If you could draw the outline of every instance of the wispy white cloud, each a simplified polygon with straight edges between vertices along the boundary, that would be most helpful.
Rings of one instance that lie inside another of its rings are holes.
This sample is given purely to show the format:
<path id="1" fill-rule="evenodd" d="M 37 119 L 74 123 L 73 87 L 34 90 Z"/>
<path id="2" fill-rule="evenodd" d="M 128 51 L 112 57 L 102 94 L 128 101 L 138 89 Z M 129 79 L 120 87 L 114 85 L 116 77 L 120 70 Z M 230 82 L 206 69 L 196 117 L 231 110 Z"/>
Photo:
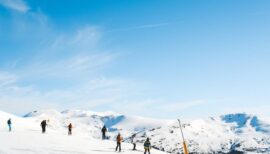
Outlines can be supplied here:
<path id="1" fill-rule="evenodd" d="M 0 72 L 0 87 L 4 87 L 3 86 L 9 85 L 16 82 L 17 81 L 17 77 L 14 75 L 7 72 Z"/>
<path id="2" fill-rule="evenodd" d="M 92 68 L 94 68 L 93 69 L 97 67 L 102 66 L 110 62 L 114 57 L 115 56 L 111 54 L 107 54 L 105 53 L 103 54 L 97 54 L 89 56 L 85 56 L 79 55 L 73 58 L 66 62 L 67 63 L 67 67 L 72 70 L 88 70 Z"/>
<path id="3" fill-rule="evenodd" d="M 21 72 L 23 76 L 36 76 L 38 79 L 38 75 L 39 76 L 43 78 L 45 77 L 52 78 L 50 77 L 71 78 L 76 78 L 81 77 L 79 78 L 84 79 L 85 77 L 89 78 L 89 75 L 92 75 L 99 71 L 108 64 L 115 59 L 115 55 L 108 53 L 104 53 L 96 54 L 98 53 L 90 54 L 81 54 L 79 53 L 62 59 L 54 60 L 47 59 L 47 58 L 43 59 L 43 58 L 38 61 L 38 59 L 35 59 L 34 62 L 28 64 Z M 36 71 L 31 71 L 31 70 L 35 70 Z"/>
<path id="4" fill-rule="evenodd" d="M 207 100 L 190 100 L 192 101 L 188 101 L 173 103 L 166 104 L 162 103 L 165 105 L 160 106 L 160 109 L 165 111 L 168 112 L 179 112 L 184 110 L 187 109 L 197 106 L 198 106 L 209 103 L 211 101 Z"/>
<path id="5" fill-rule="evenodd" d="M 26 12 L 31 8 L 26 4 L 26 2 L 22 0 L 0 0 L 0 5 L 2 5 L 8 8 L 21 12 L 25 13 Z"/>
<path id="6" fill-rule="evenodd" d="M 113 104 L 112 107 L 113 110 L 116 111 L 128 114 L 138 115 L 142 115 L 150 117 L 156 117 L 165 118 L 169 116 L 167 115 L 172 115 L 176 116 L 184 112 L 185 111 L 192 109 L 190 108 L 198 107 L 203 105 L 207 105 L 214 102 L 213 100 L 194 100 L 186 101 L 172 102 L 166 101 L 156 98 L 154 99 L 150 97 L 146 97 L 142 99 L 125 100 L 122 104 Z"/>
<path id="7" fill-rule="evenodd" d="M 21 71 L 25 76 L 34 75 L 32 76 L 53 77 L 59 76 L 62 77 L 77 77 L 84 78 L 85 74 L 89 79 L 89 75 L 100 70 L 115 59 L 117 57 L 117 53 L 114 53 L 102 50 L 99 50 L 98 46 L 100 42 L 101 32 L 97 28 L 89 26 L 85 26 L 78 29 L 74 32 L 62 34 L 61 33 L 50 37 L 51 41 L 45 42 L 41 48 L 33 56 L 31 60 Z"/>
<path id="8" fill-rule="evenodd" d="M 101 38 L 101 34 L 98 28 L 93 26 L 89 26 L 89 25 L 77 30 L 75 35 L 69 42 L 74 45 L 78 45 L 78 43 L 81 47 L 83 45 L 84 47 L 95 46 Z"/>
<path id="9" fill-rule="evenodd" d="M 125 31 L 136 30 L 143 29 L 147 29 L 156 28 L 168 26 L 171 24 L 169 23 L 157 23 L 153 24 L 148 24 L 135 26 L 123 28 L 115 29 L 113 29 L 106 32 L 110 32 Z"/>
<path id="10" fill-rule="evenodd" d="M 42 90 L 32 82 L 33 86 L 29 85 L 25 86 L 20 85 L 20 79 L 12 83 L 0 88 L 0 108 L 4 110 L 21 114 L 33 110 L 45 109 L 52 108 L 62 110 L 71 108 L 74 109 L 98 109 L 102 108 L 104 111 L 104 106 L 108 107 L 112 104 L 120 105 L 127 97 L 129 98 L 132 92 L 132 84 L 128 81 L 123 80 L 119 79 L 111 79 L 103 77 L 97 78 L 90 77 L 90 79 L 86 82 L 79 83 L 78 85 L 74 86 L 64 89 L 58 89 L 56 84 L 53 90 Z"/>
<path id="11" fill-rule="evenodd" d="M 0 95 L 1 96 L 0 101 L 0 109 L 8 112 L 22 115 L 27 113 L 30 111 L 41 109 L 60 109 L 60 105 L 53 102 L 52 102 L 45 100 L 47 99 L 43 100 L 38 97 L 33 95 L 30 98 L 30 94 L 29 96 L 13 96 L 13 97 L 5 95 Z"/>

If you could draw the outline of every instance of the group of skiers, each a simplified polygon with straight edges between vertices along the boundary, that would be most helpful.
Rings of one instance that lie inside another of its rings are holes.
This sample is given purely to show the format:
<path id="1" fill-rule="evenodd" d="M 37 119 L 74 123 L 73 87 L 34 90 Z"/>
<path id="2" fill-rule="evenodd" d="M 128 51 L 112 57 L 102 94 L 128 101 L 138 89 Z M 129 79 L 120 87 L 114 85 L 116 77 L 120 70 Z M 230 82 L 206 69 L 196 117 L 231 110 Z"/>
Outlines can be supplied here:
<path id="1" fill-rule="evenodd" d="M 117 151 L 121 152 L 121 144 L 123 140 L 123 138 L 120 133 L 119 133 L 116 138 L 117 145 L 115 149 L 115 151 Z M 144 154 L 148 153 L 149 154 L 150 154 L 151 145 L 150 140 L 148 137 L 144 143 L 144 147 L 145 151 Z M 101 130 L 102 134 L 102 139 L 104 140 L 108 139 L 106 135 L 107 129 L 105 124 Z M 46 133 L 46 129 L 47 125 L 48 125 L 46 120 L 43 120 L 40 125 L 41 125 L 42 131 L 42 133 Z M 130 138 L 132 145 L 133 143 L 133 149 L 131 150 L 136 150 L 136 144 L 135 140 L 136 134 L 133 134 Z M 12 130 L 12 122 L 10 117 L 7 122 L 8 128 L 10 133 Z M 72 135 L 72 129 L 73 127 L 71 122 L 67 127 L 68 129 L 68 135 Z"/>
<path id="2" fill-rule="evenodd" d="M 41 125 L 42 131 L 42 133 L 46 133 L 46 129 L 47 125 L 48 125 L 46 120 L 43 120 L 40 125 Z M 68 129 L 68 135 L 72 135 L 72 129 L 73 127 L 71 122 L 67 127 Z"/>
<path id="3" fill-rule="evenodd" d="M 115 151 L 117 151 L 121 152 L 121 143 L 123 140 L 123 138 L 120 133 L 119 133 L 116 138 L 117 145 L 116 146 Z M 148 137 L 144 143 L 144 147 L 145 151 L 144 154 L 148 153 L 149 154 L 150 154 L 151 145 L 150 141 L 150 137 L 149 139 Z M 135 140 L 136 134 L 134 134 L 129 138 L 132 144 L 133 144 L 133 149 L 131 150 L 136 150 L 136 142 Z M 105 125 L 104 125 L 102 129 L 101 130 L 102 134 L 102 138 L 103 140 L 107 139 L 106 135 L 107 129 Z"/>

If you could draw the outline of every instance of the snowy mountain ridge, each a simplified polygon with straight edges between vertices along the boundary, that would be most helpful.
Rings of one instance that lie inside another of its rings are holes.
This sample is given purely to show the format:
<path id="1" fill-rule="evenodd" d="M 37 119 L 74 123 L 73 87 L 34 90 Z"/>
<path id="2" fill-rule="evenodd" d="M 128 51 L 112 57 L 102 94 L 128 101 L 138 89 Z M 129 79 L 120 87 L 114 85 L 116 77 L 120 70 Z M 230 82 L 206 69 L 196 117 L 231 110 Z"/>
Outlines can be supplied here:
<path id="1" fill-rule="evenodd" d="M 204 119 L 195 120 L 187 122 L 183 124 L 185 136 L 187 141 L 190 152 L 197 153 L 270 153 L 270 125 L 269 121 L 261 120 L 258 116 L 250 115 L 242 113 L 243 114 L 231 114 L 223 115 L 219 117 Z M 146 134 L 147 136 L 151 136 L 153 143 L 157 148 L 167 152 L 175 153 L 180 150 L 176 148 L 181 146 L 178 141 L 180 135 L 178 123 L 176 122 L 171 125 L 158 128 L 154 130 L 147 131 Z"/>
<path id="2" fill-rule="evenodd" d="M 49 121 L 49 131 L 54 132 L 59 132 L 66 135 L 66 126 L 71 122 L 74 126 L 74 134 L 81 136 L 88 136 L 95 139 L 101 139 L 100 130 L 105 123 L 109 130 L 108 135 L 110 140 L 114 140 L 116 135 L 120 132 L 125 139 L 125 142 L 130 142 L 129 137 L 133 134 L 137 134 L 135 139 L 139 145 L 142 145 L 146 137 L 150 137 L 153 147 L 156 149 L 170 153 L 179 153 L 182 149 L 179 127 L 177 120 L 164 120 L 125 115 L 113 112 L 106 112 L 102 113 L 89 111 L 73 110 L 66 110 L 62 112 L 59 112 L 55 110 L 45 110 L 41 111 L 34 111 L 27 114 L 23 117 L 17 117 L 7 113 L 0 112 L 0 123 L 10 117 L 14 120 L 14 129 L 18 130 L 22 128 L 26 129 L 26 130 L 39 129 L 40 121 L 45 119 Z M 211 117 L 206 119 L 202 119 L 183 121 L 183 129 L 188 146 L 189 151 L 192 153 L 270 153 L 270 121 L 258 116 L 241 113 L 235 114 L 228 114 L 217 117 Z M 30 128 L 26 126 L 21 126 L 22 123 L 29 123 L 35 128 Z"/>
<path id="3" fill-rule="evenodd" d="M 100 130 L 105 124 L 109 131 L 109 135 L 115 136 L 115 133 L 121 132 L 125 136 L 130 136 L 133 132 L 147 130 L 147 129 L 159 127 L 161 124 L 166 125 L 170 124 L 172 122 L 169 120 L 160 120 L 135 116 L 128 116 L 121 114 L 109 111 L 110 112 L 95 112 L 91 111 L 73 110 L 67 110 L 60 112 L 53 110 L 44 110 L 40 111 L 34 111 L 29 113 L 24 116 L 26 118 L 33 119 L 46 119 L 50 121 L 50 123 L 54 123 L 55 125 L 64 127 L 71 122 L 74 126 L 79 128 L 81 132 L 93 132 L 93 136 L 100 139 Z M 98 133 L 98 136 L 94 135 Z"/>

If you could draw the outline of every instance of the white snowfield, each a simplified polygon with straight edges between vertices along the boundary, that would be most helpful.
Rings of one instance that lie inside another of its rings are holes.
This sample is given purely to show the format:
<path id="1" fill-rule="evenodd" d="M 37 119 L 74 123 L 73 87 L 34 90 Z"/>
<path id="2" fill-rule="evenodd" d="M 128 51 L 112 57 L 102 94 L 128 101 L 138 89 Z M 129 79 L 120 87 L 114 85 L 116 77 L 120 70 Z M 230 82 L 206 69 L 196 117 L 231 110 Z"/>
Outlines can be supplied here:
<path id="1" fill-rule="evenodd" d="M 63 119 L 67 117 L 61 115 L 56 111 L 45 111 L 40 114 L 36 115 L 32 115 L 28 118 L 23 118 L 19 117 L 0 111 L 0 154 L 106 154 L 115 153 L 116 142 L 111 140 L 106 140 L 104 141 L 98 138 L 94 138 L 93 136 L 100 136 L 100 128 L 95 128 L 96 125 L 93 125 L 91 119 L 87 124 L 87 120 L 82 118 L 69 120 Z M 140 154 L 144 153 L 142 144 L 137 146 L 137 151 L 130 150 L 134 147 L 131 143 L 122 143 L 122 154 Z M 73 130 L 73 135 L 68 137 L 67 132 L 67 128 L 64 127 L 65 123 L 66 122 L 73 122 L 77 124 Z M 46 133 L 44 134 L 41 133 L 40 122 L 44 119 L 48 119 L 50 120 L 48 128 Z M 13 128 L 12 132 L 8 132 L 7 121 L 11 117 L 13 124 Z M 164 154 L 164 152 L 159 151 L 152 149 L 151 152 L 153 154 Z M 61 124 L 62 120 L 65 120 L 65 122 Z M 83 121 L 81 125 L 78 123 Z M 85 128 L 88 124 L 89 128 Z M 96 135 L 92 135 L 95 131 Z M 91 132 L 90 129 L 94 129 Z M 67 114 L 71 114 L 70 112 Z"/>
<path id="2" fill-rule="evenodd" d="M 52 132 L 50 131 L 46 134 L 41 134 L 40 131 L 35 130 L 21 131 L 16 131 L 9 133 L 6 131 L 1 130 L 0 135 L 0 154 L 115 154 L 115 143 L 112 141 L 104 141 L 92 138 L 88 136 L 84 136 L 78 135 L 69 136 L 62 134 L 58 132 Z M 141 145 L 138 148 L 139 151 L 132 151 L 132 144 L 122 143 L 122 153 L 127 154 L 143 154 L 143 149 Z M 152 150 L 151 152 L 154 154 L 164 154 L 163 152 Z"/>

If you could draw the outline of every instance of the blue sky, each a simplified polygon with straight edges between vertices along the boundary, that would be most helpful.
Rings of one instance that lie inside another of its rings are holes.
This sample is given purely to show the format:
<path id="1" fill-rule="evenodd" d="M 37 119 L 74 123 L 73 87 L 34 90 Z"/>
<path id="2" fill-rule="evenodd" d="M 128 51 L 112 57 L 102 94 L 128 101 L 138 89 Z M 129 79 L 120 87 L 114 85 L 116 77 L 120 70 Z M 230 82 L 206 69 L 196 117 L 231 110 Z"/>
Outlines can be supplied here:
<path id="1" fill-rule="evenodd" d="M 146 1 L 130 0 L 69 0 L 0 0 L 0 109 L 6 111 L 18 114 L 22 114 L 32 110 L 47 109 L 79 109 L 101 111 L 112 111 L 137 115 L 161 118 L 174 118 L 181 117 L 190 118 L 205 117 L 234 112 L 245 112 L 269 116 L 270 69 L 270 19 L 270 1 L 264 0 L 150 0 Z"/>

